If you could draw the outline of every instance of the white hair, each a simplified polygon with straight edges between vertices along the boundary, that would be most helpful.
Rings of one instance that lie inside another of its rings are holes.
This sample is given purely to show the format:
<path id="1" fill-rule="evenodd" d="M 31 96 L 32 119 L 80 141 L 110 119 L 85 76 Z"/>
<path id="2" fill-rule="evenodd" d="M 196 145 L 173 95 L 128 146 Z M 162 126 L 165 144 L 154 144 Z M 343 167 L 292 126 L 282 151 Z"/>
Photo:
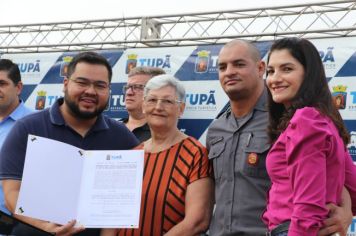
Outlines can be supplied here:
<path id="1" fill-rule="evenodd" d="M 150 90 L 160 89 L 161 88 L 166 86 L 170 86 L 174 88 L 179 101 L 184 102 L 185 102 L 185 89 L 181 81 L 180 81 L 172 75 L 164 74 L 165 75 L 161 75 L 155 76 L 146 83 L 144 90 L 144 97 L 145 95 L 146 97 Z"/>

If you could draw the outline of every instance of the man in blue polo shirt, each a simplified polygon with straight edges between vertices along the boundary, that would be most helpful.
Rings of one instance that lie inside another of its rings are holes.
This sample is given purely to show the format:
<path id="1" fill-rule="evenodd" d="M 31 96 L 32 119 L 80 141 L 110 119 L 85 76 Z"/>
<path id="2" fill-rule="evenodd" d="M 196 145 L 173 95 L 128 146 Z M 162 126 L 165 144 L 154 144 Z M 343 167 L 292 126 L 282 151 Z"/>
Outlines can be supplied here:
<path id="1" fill-rule="evenodd" d="M 123 150 L 131 149 L 138 145 L 138 141 L 132 133 L 121 123 L 105 116 L 102 113 L 106 107 L 109 99 L 110 89 L 110 83 L 112 75 L 112 68 L 106 59 L 98 54 L 93 52 L 84 52 L 75 56 L 68 66 L 67 76 L 64 80 L 64 88 L 63 86 L 64 97 L 57 100 L 55 104 L 50 108 L 30 115 L 20 120 L 16 123 L 6 139 L 0 153 L 0 177 L 3 181 L 4 192 L 7 205 L 11 211 L 14 211 L 20 187 L 25 159 L 26 147 L 28 134 L 36 135 L 56 140 L 73 145 L 86 150 Z M 75 221 L 72 221 L 65 225 L 61 226 L 49 222 L 41 221 L 36 219 L 15 215 L 28 223 L 46 231 L 56 233 L 56 235 L 71 235 L 80 232 L 78 235 L 99 235 L 99 230 L 85 230 L 74 227 Z M 16 229 L 14 235 L 30 235 L 30 233 L 23 233 L 25 229 Z"/>
<path id="2" fill-rule="evenodd" d="M 28 114 L 33 112 L 32 110 L 26 107 L 19 97 L 23 87 L 20 71 L 18 65 L 7 59 L 0 59 L 0 147 L 1 147 L 7 135 L 14 124 L 16 120 L 17 120 Z M 0 210 L 8 214 L 11 214 L 8 210 L 5 205 L 1 181 L 0 183 Z"/>

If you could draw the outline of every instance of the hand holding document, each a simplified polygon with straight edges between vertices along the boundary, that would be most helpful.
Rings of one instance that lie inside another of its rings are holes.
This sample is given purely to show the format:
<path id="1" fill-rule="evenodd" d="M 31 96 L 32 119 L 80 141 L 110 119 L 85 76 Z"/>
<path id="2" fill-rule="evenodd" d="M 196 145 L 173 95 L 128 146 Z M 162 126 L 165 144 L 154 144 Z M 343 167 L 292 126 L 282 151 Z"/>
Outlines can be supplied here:
<path id="1" fill-rule="evenodd" d="M 110 150 L 86 151 L 65 143 L 29 134 L 22 182 L 16 209 L 16 214 L 27 216 L 60 224 L 64 224 L 73 219 L 77 220 L 78 224 L 88 228 L 137 228 L 139 223 L 140 208 L 142 185 L 144 154 L 143 150 L 126 150 L 116 151 Z"/>

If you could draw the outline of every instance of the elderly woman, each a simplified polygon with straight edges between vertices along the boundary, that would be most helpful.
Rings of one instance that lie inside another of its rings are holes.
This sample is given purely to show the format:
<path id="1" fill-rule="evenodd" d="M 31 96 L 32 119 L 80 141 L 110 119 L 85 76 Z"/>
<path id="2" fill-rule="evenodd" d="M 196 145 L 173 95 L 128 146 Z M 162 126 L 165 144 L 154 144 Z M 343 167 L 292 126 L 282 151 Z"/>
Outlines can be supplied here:
<path id="1" fill-rule="evenodd" d="M 208 162 L 207 151 L 198 140 L 181 132 L 177 127 L 178 119 L 183 113 L 185 106 L 185 90 L 180 81 L 170 75 L 161 75 L 152 78 L 145 86 L 144 93 L 143 111 L 146 116 L 151 132 L 151 138 L 140 145 L 145 151 L 145 158 L 139 229 L 131 229 L 102 230 L 102 235 L 150 235 L 154 236 L 163 235 L 167 236 L 176 235 L 197 235 L 206 231 L 209 225 L 213 206 L 213 190 L 212 169 Z"/>

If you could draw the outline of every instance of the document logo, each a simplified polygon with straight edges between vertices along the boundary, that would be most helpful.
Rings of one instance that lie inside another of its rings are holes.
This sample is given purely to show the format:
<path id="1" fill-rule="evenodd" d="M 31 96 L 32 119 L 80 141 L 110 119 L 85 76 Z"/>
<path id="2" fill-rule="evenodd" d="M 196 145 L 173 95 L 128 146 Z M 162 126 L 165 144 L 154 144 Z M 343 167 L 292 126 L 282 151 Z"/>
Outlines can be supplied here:
<path id="1" fill-rule="evenodd" d="M 122 156 L 120 155 L 107 155 L 106 158 L 106 160 L 121 160 L 122 158 Z"/>

